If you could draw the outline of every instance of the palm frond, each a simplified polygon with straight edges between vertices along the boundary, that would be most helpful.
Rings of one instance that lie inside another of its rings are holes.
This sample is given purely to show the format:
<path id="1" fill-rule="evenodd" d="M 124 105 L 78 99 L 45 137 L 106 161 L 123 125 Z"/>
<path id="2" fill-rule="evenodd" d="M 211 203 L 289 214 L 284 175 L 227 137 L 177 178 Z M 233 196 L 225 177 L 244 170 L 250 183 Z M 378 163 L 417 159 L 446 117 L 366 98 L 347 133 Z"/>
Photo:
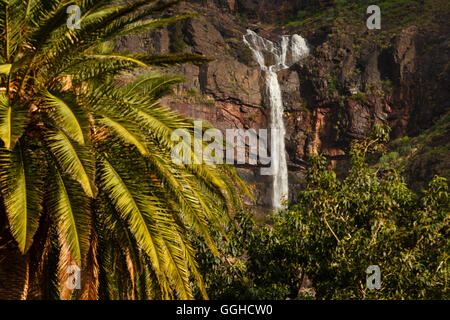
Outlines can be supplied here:
<path id="1" fill-rule="evenodd" d="M 121 214 L 122 218 L 127 220 L 135 238 L 149 256 L 151 260 L 154 269 L 157 274 L 161 274 L 163 269 L 163 261 L 161 261 L 163 257 L 161 239 L 155 226 L 151 221 L 152 214 L 150 211 L 153 207 L 149 198 L 143 193 L 137 191 L 138 187 L 127 184 L 123 177 L 112 166 L 105 158 L 101 158 L 99 162 L 99 182 L 102 187 L 107 193 L 116 210 Z"/>
<path id="2" fill-rule="evenodd" d="M 80 183 L 85 193 L 92 198 L 96 192 L 96 188 L 93 182 L 94 178 L 93 155 L 90 154 L 90 150 L 86 146 L 82 146 L 71 140 L 62 132 L 59 130 L 57 131 L 49 132 L 46 137 L 48 147 L 56 159 L 58 163 L 66 173 L 70 174 L 72 178 Z"/>
<path id="3" fill-rule="evenodd" d="M 163 75 L 155 73 L 150 73 L 150 74 L 139 77 L 127 84 L 120 89 L 125 93 L 126 96 L 138 95 L 146 97 L 153 100 L 157 100 L 164 96 L 169 95 L 173 93 L 173 85 L 181 83 L 185 80 L 182 76 L 176 75 Z"/>
<path id="4" fill-rule="evenodd" d="M 80 268 L 88 250 L 89 244 L 89 233 L 90 213 L 88 203 L 88 199 L 80 185 L 74 181 L 67 177 L 66 178 L 55 168 L 50 174 L 51 180 L 50 189 L 46 200 L 49 210 L 53 214 L 58 225 L 58 232 L 60 240 L 64 242 L 69 249 L 71 255 Z"/>
<path id="5" fill-rule="evenodd" d="M 155 66 L 164 67 L 177 65 L 187 63 L 204 64 L 213 60 L 201 55 L 189 53 L 179 53 L 177 54 L 156 55 L 148 56 L 143 56 L 139 59 L 148 65 Z"/>
<path id="6" fill-rule="evenodd" d="M 150 153 L 145 144 L 140 134 L 141 133 L 136 130 L 135 125 L 119 120 L 114 120 L 111 118 L 103 116 L 96 120 L 98 124 L 106 127 L 113 131 L 115 135 L 121 139 L 124 143 L 133 145 L 140 151 L 143 156 L 148 156 Z"/>
<path id="7" fill-rule="evenodd" d="M 226 237 L 225 228 L 233 211 L 240 208 L 240 197 L 234 188 L 248 191 L 232 167 L 172 163 L 171 152 L 178 142 L 171 139 L 177 128 L 194 135 L 194 123 L 160 104 L 160 99 L 173 93 L 173 86 L 184 81 L 180 76 L 150 72 L 123 84 L 124 76 L 148 71 L 153 67 L 163 67 L 186 63 L 202 64 L 211 60 L 203 56 L 190 53 L 158 55 L 117 53 L 114 40 L 127 35 L 145 32 L 167 24 L 195 17 L 189 14 L 161 18 L 161 13 L 180 2 L 176 0 L 139 0 L 118 3 L 111 0 L 0 0 L 0 198 L 6 214 L 0 217 L 0 222 L 7 221 L 11 240 L 8 245 L 17 246 L 17 252 L 26 253 L 32 264 L 21 265 L 19 276 L 26 277 L 16 289 L 24 297 L 42 297 L 67 299 L 124 298 L 193 299 L 192 280 L 206 299 L 208 295 L 196 261 L 196 253 L 189 239 L 194 234 L 201 236 L 214 253 L 219 254 L 210 230 L 217 230 Z M 68 269 L 73 265 L 79 266 L 83 273 L 81 291 L 76 292 L 65 283 L 69 278 Z M 80 28 L 67 28 L 67 7 L 76 3 L 81 9 Z M 36 285 L 37 269 L 46 283 L 36 296 L 32 287 Z M 187 153 L 196 163 L 202 160 L 190 149 Z M 0 265 L 5 260 L 0 255 Z"/>
<path id="8" fill-rule="evenodd" d="M 28 111 L 17 107 L 17 105 L 11 105 L 8 98 L 6 94 L 0 92 L 0 137 L 3 142 L 6 149 L 11 150 L 14 148 L 15 144 L 20 137 L 23 132 L 24 131 L 27 119 Z"/>
<path id="9" fill-rule="evenodd" d="M 47 91 L 44 96 L 45 100 L 45 105 L 49 108 L 48 113 L 57 123 L 60 129 L 66 133 L 69 137 L 81 145 L 85 145 L 85 136 L 87 129 L 87 121 L 84 113 L 76 104 L 75 97 L 69 97 L 66 93 L 66 97 L 59 97 Z"/>

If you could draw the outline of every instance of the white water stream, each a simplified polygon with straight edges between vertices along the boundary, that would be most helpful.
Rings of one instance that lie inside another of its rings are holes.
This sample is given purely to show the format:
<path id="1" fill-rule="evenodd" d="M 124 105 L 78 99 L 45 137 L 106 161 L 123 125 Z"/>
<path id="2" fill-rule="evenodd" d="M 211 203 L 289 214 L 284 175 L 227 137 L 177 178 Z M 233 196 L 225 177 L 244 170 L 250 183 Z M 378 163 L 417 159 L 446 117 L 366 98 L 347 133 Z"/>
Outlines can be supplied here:
<path id="1" fill-rule="evenodd" d="M 244 41 L 252 51 L 255 59 L 265 73 L 267 94 L 270 105 L 271 115 L 271 122 L 270 127 L 272 134 L 272 152 L 273 184 L 272 203 L 273 209 L 277 210 L 283 208 L 283 200 L 287 198 L 289 193 L 288 186 L 288 173 L 285 148 L 285 134 L 286 132 L 283 117 L 284 109 L 280 84 L 279 85 L 277 72 L 287 68 L 309 55 L 309 49 L 304 38 L 298 35 L 286 36 L 282 36 L 280 42 L 276 43 L 261 37 L 251 30 L 247 30 L 247 34 L 244 37 Z M 272 56 L 274 60 L 272 65 L 266 65 L 265 56 Z"/>

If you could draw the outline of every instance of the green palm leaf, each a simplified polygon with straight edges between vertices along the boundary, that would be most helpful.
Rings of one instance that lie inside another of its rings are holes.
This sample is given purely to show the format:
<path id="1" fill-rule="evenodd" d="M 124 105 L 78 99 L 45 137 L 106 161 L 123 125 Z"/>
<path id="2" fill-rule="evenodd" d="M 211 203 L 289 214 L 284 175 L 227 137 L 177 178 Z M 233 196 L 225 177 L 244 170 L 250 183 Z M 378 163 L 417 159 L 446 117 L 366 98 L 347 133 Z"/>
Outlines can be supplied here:
<path id="1" fill-rule="evenodd" d="M 134 94 L 147 97 L 155 100 L 167 95 L 172 94 L 173 90 L 172 86 L 176 84 L 181 83 L 185 80 L 182 76 L 174 75 L 148 74 L 140 77 L 131 82 L 122 88 L 122 91 L 126 93 L 126 95 L 132 95 Z"/>
<path id="2" fill-rule="evenodd" d="M 25 127 L 27 119 L 27 112 L 14 106 L 15 105 L 10 105 L 9 100 L 6 94 L 0 93 L 0 137 L 3 142 L 6 149 L 11 150 L 14 148 L 15 144 L 21 135 Z"/>
<path id="3" fill-rule="evenodd" d="M 181 53 L 177 54 L 169 54 L 163 55 L 143 56 L 140 60 L 149 65 L 165 67 L 163 66 L 169 66 L 176 65 L 184 63 L 196 63 L 200 64 L 208 62 L 213 60 L 200 55 L 189 53 Z"/>
<path id="4" fill-rule="evenodd" d="M 140 137 L 140 133 L 136 130 L 135 126 L 125 122 L 125 121 L 114 120 L 105 116 L 103 116 L 97 120 L 97 123 L 106 127 L 113 131 L 123 142 L 134 145 L 141 153 L 142 155 L 147 156 L 150 154 L 145 144 L 142 140 L 144 140 Z"/>
<path id="5" fill-rule="evenodd" d="M 51 171 L 51 184 L 48 196 L 47 194 L 49 208 L 54 215 L 58 225 L 59 240 L 65 243 L 69 249 L 72 256 L 81 268 L 81 266 L 89 246 L 89 212 L 88 199 L 84 193 L 80 185 L 68 178 L 63 178 L 63 175 L 57 170 Z"/>
<path id="6" fill-rule="evenodd" d="M 79 182 L 87 195 L 92 198 L 96 192 L 96 188 L 93 181 L 94 177 L 93 166 L 93 160 L 89 151 L 86 147 L 78 145 L 77 143 L 72 141 L 61 131 L 56 131 L 48 133 L 47 137 L 48 147 L 55 157 L 58 163 L 63 169 L 66 172 L 72 176 L 72 178 Z"/>
<path id="7" fill-rule="evenodd" d="M 81 119 L 83 115 L 80 109 L 76 106 L 73 97 L 70 102 L 63 99 L 47 91 L 44 96 L 46 105 L 50 108 L 49 113 L 52 118 L 57 122 L 59 126 L 70 138 L 74 140 L 81 145 L 85 144 L 84 132 L 82 124 L 83 120 Z M 84 122 L 84 128 L 86 125 Z"/>
<path id="8" fill-rule="evenodd" d="M 193 134 L 193 122 L 160 105 L 159 99 L 172 93 L 172 86 L 183 81 L 183 77 L 152 73 L 138 77 L 123 85 L 123 76 L 149 71 L 148 65 L 161 67 L 183 63 L 206 63 L 208 58 L 189 53 L 163 55 L 116 53 L 114 40 L 127 34 L 144 32 L 168 23 L 192 17 L 188 15 L 157 18 L 165 10 L 177 4 L 179 0 L 139 0 L 120 4 L 110 0 L 78 0 L 82 15 L 80 29 L 67 29 L 67 6 L 76 2 L 57 0 L 0 0 L 0 199 L 5 210 L 0 213 L 0 221 L 6 221 L 17 244 L 16 252 L 26 253 L 31 265 L 29 279 L 18 281 L 28 290 L 35 292 L 40 273 L 48 273 L 42 286 L 41 297 L 80 298 L 96 298 L 98 285 L 101 297 L 130 299 L 137 298 L 189 299 L 193 297 L 191 288 L 193 280 L 205 299 L 207 294 L 195 257 L 195 251 L 189 240 L 192 233 L 202 236 L 212 251 L 218 255 L 216 245 L 210 234 L 212 228 L 219 230 L 226 236 L 223 226 L 229 222 L 229 215 L 240 206 L 240 198 L 233 187 L 242 183 L 230 167 L 197 165 L 175 165 L 171 160 L 171 152 L 175 144 L 171 139 L 174 130 L 184 129 Z M 73 264 L 81 265 L 86 276 L 78 294 L 65 286 L 67 268 Z M 0 261 L 15 261 L 0 257 Z"/>
<path id="9" fill-rule="evenodd" d="M 161 274 L 163 266 L 161 259 L 163 255 L 162 254 L 161 240 L 155 227 L 151 222 L 152 213 L 150 211 L 153 207 L 148 197 L 137 191 L 137 187 L 129 186 L 124 180 L 106 159 L 102 158 L 100 161 L 99 173 L 100 179 L 99 183 L 104 188 L 117 211 L 121 214 L 122 218 L 127 220 L 134 236 L 138 242 L 149 256 L 151 260 L 155 272 Z"/>
<path id="10" fill-rule="evenodd" d="M 167 240 L 165 240 L 164 245 L 167 258 L 167 262 L 166 267 L 167 273 L 172 280 L 175 285 L 175 289 L 180 299 L 184 300 L 193 299 L 192 291 L 190 287 L 189 280 L 189 272 L 188 265 L 186 264 L 183 250 L 180 247 L 179 243 Z"/>

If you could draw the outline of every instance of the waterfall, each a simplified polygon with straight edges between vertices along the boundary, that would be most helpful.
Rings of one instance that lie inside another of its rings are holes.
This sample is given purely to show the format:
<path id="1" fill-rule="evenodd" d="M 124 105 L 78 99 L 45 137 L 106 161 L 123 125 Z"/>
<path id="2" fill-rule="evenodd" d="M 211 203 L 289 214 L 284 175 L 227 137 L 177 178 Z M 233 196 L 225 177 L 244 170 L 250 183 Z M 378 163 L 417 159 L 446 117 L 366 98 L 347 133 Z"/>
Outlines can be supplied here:
<path id="1" fill-rule="evenodd" d="M 272 154 L 273 182 L 272 203 L 273 209 L 277 210 L 283 208 L 282 203 L 283 199 L 287 198 L 289 193 L 288 186 L 288 173 L 285 148 L 285 135 L 286 131 L 283 119 L 284 108 L 282 98 L 281 88 L 278 79 L 277 72 L 287 68 L 309 55 L 309 49 L 304 38 L 298 35 L 286 36 L 282 36 L 279 43 L 275 43 L 261 37 L 251 30 L 247 30 L 247 34 L 244 37 L 244 42 L 252 51 L 255 59 L 265 73 L 267 95 L 271 112 L 271 122 L 270 127 L 272 134 Z M 267 65 L 265 61 L 268 56 L 273 58 L 273 65 Z"/>

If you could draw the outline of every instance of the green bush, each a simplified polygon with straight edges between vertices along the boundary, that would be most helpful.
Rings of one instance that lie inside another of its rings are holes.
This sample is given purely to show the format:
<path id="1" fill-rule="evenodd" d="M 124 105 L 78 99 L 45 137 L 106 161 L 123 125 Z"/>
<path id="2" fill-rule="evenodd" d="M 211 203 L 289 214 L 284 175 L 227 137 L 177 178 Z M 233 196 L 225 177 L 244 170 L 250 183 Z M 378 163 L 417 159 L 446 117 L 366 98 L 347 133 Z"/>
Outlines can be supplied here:
<path id="1" fill-rule="evenodd" d="M 325 158 L 321 156 L 311 157 L 307 180 L 307 186 L 299 195 L 298 203 L 288 209 L 275 214 L 271 225 L 256 226 L 249 215 L 241 214 L 236 217 L 237 225 L 233 230 L 230 242 L 222 242 L 223 258 L 213 258 L 205 249 L 208 259 L 200 259 L 202 272 L 206 273 L 211 298 L 284 299 L 288 298 L 311 299 L 449 299 L 448 278 L 449 272 L 448 255 L 450 251 L 449 230 L 449 214 L 450 210 L 447 180 L 436 176 L 425 191 L 417 195 L 408 188 L 400 175 L 395 171 L 378 172 L 366 163 L 366 156 L 384 150 L 389 131 L 384 127 L 377 126 L 372 132 L 371 138 L 353 144 L 351 166 L 345 179 L 339 180 L 333 170 L 328 170 Z M 366 269 L 371 265 L 378 265 L 381 270 L 381 289 L 369 291 L 366 286 Z M 312 281 L 312 291 L 300 290 L 305 279 Z"/>

